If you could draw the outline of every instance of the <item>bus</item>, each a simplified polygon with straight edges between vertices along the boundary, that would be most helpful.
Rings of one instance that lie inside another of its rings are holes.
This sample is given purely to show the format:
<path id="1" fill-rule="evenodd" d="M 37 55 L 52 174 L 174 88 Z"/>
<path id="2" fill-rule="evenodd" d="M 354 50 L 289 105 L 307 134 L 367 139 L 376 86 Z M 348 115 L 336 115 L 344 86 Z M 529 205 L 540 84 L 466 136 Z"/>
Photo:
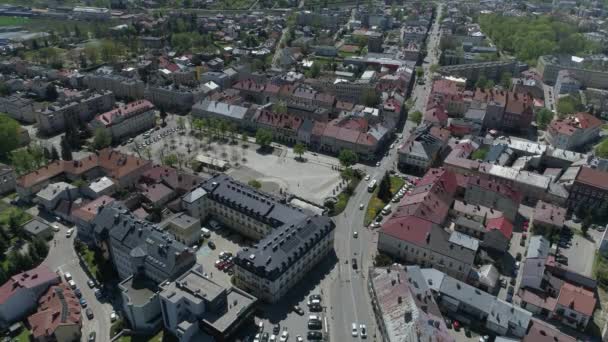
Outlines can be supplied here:
<path id="1" fill-rule="evenodd" d="M 368 192 L 373 192 L 376 186 L 377 182 L 375 179 L 372 179 L 369 184 L 368 187 Z"/>

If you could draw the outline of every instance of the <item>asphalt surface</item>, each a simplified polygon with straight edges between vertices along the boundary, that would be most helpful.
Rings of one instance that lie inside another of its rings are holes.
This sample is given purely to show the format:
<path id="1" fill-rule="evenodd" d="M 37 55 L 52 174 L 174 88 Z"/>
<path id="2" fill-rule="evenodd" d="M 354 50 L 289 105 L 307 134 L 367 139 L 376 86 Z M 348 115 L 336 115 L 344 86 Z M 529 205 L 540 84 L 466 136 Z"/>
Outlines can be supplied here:
<path id="1" fill-rule="evenodd" d="M 362 203 L 365 207 L 371 198 L 371 193 L 367 192 L 367 182 L 362 181 L 351 198 L 343 213 L 334 218 L 336 224 L 335 249 L 338 258 L 338 262 L 331 275 L 331 283 L 328 288 L 329 292 L 329 313 L 330 335 L 332 341 L 348 341 L 361 338 L 351 336 L 351 323 L 364 324 L 368 327 L 368 341 L 381 340 L 377 329 L 367 288 L 367 269 L 372 266 L 377 244 L 377 231 L 363 226 L 365 211 L 358 208 Z M 429 35 L 427 48 L 428 54 L 428 63 L 423 63 L 425 74 L 425 85 L 416 84 L 412 92 L 412 96 L 415 100 L 412 111 L 417 110 L 423 111 L 430 91 L 432 78 L 429 69 L 430 65 L 437 63 L 439 57 L 436 53 L 439 42 L 439 21 L 443 5 L 439 5 L 437 13 Z M 380 167 L 363 167 L 372 179 L 380 180 L 387 170 L 396 169 L 397 158 L 397 149 L 393 148 L 380 162 Z M 407 121 L 402 133 L 402 139 L 394 145 L 399 145 L 408 138 L 411 128 L 415 127 L 415 123 Z M 357 260 L 357 270 L 352 268 L 352 258 Z M 353 234 L 356 230 L 358 237 L 354 238 Z"/>
<path id="2" fill-rule="evenodd" d="M 55 233 L 54 239 L 49 244 L 49 253 L 43 263 L 54 271 L 59 271 L 63 281 L 65 281 L 64 274 L 69 272 L 82 293 L 82 297 L 86 299 L 88 305 L 92 310 L 94 314 L 94 318 L 90 321 L 86 316 L 85 309 L 82 310 L 82 341 L 87 341 L 90 332 L 96 331 L 96 342 L 103 342 L 110 341 L 110 314 L 113 310 L 111 304 L 97 300 L 94 294 L 94 289 L 87 287 L 87 281 L 91 279 L 84 271 L 80 265 L 75 251 L 73 247 L 74 238 L 76 232 L 69 238 L 66 237 L 66 232 L 68 228 L 58 222 L 61 230 Z"/>

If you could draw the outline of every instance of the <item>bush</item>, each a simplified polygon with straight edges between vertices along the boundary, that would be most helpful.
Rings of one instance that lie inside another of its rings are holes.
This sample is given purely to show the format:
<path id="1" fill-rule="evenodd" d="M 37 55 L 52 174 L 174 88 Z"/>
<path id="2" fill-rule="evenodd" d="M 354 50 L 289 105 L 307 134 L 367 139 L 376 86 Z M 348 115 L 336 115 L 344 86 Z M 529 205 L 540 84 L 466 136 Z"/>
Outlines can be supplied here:
<path id="1" fill-rule="evenodd" d="M 374 261 L 374 265 L 377 267 L 383 267 L 390 266 L 393 262 L 392 258 L 387 255 L 380 253 L 378 253 L 375 257 Z"/>

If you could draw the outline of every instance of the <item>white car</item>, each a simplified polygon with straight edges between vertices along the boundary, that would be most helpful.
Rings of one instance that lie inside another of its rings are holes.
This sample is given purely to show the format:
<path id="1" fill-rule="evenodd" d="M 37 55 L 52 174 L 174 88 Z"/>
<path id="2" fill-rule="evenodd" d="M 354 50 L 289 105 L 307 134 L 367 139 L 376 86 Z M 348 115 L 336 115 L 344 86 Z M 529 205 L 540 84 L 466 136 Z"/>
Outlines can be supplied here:
<path id="1" fill-rule="evenodd" d="M 260 333 L 263 332 L 264 328 L 264 324 L 261 320 L 258 324 L 258 330 Z"/>
<path id="2" fill-rule="evenodd" d="M 352 323 L 352 330 L 351 334 L 353 337 L 357 337 L 358 335 L 358 327 L 356 323 Z"/>
<path id="3" fill-rule="evenodd" d="M 53 231 L 55 232 L 59 232 L 60 230 L 60 228 L 58 224 L 54 223 L 55 224 L 52 224 Z"/>
<path id="4" fill-rule="evenodd" d="M 74 280 L 69 280 L 68 283 L 71 289 L 73 289 L 73 290 L 77 288 L 77 286 Z"/>
<path id="5" fill-rule="evenodd" d="M 71 228 L 67 230 L 66 234 L 66 238 L 70 238 L 72 235 L 74 230 L 75 229 Z"/>
<path id="6" fill-rule="evenodd" d="M 367 336 L 367 329 L 365 324 L 360 324 L 359 328 L 360 330 L 360 334 L 361 338 L 366 338 Z"/>
<path id="7" fill-rule="evenodd" d="M 275 336 L 277 335 L 272 334 L 270 337 L 269 341 L 272 342 L 276 342 L 277 337 Z"/>
<path id="8" fill-rule="evenodd" d="M 261 336 L 259 333 L 257 334 L 256 334 L 253 340 L 253 342 L 260 342 Z"/>
<path id="9" fill-rule="evenodd" d="M 66 281 L 68 281 L 72 280 L 72 276 L 71 273 L 68 272 L 64 274 L 64 277 Z"/>
<path id="10" fill-rule="evenodd" d="M 353 232 L 353 237 L 356 238 L 358 237 L 358 232 L 356 231 Z"/>
<path id="11" fill-rule="evenodd" d="M 280 342 L 286 342 L 288 340 L 289 334 L 287 330 L 283 330 L 283 332 L 280 338 Z"/>
<path id="12" fill-rule="evenodd" d="M 359 208 L 361 210 L 365 209 L 364 208 L 364 204 L 362 203 L 360 203 Z"/>
<path id="13" fill-rule="evenodd" d="M 369 181 L 371 178 L 371 176 L 370 175 L 366 175 L 364 179 L 365 181 Z"/>
<path id="14" fill-rule="evenodd" d="M 382 164 L 379 162 L 378 162 L 376 163 L 376 167 L 378 167 Z"/>
<path id="15" fill-rule="evenodd" d="M 112 323 L 113 322 L 116 321 L 118 317 L 116 313 L 117 312 L 112 311 L 110 315 L 110 319 Z"/>
<path id="16" fill-rule="evenodd" d="M 297 335 L 296 338 L 296 342 L 303 342 L 304 340 L 302 336 L 301 335 Z"/>

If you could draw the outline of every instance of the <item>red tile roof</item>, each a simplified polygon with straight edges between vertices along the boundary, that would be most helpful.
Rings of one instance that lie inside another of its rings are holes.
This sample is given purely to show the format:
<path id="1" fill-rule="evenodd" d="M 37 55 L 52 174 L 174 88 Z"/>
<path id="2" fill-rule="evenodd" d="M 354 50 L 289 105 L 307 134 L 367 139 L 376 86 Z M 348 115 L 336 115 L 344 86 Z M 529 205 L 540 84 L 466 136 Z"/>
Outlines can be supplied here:
<path id="1" fill-rule="evenodd" d="M 280 114 L 274 113 L 270 111 L 265 110 L 261 110 L 256 117 L 256 122 L 270 126 L 274 128 L 282 129 L 286 129 L 290 130 L 297 131 L 304 121 L 299 117 L 287 114 Z"/>
<path id="2" fill-rule="evenodd" d="M 14 275 L 5 283 L 0 288 L 0 304 L 4 303 L 14 294 L 20 290 L 26 288 L 33 288 L 41 285 L 45 283 L 51 283 L 54 279 L 57 283 L 60 280 L 57 274 L 53 272 L 47 267 L 43 265 L 41 265 L 36 268 Z"/>
<path id="3" fill-rule="evenodd" d="M 575 181 L 604 190 L 604 191 L 608 191 L 608 172 L 601 171 L 596 169 L 592 169 L 583 165 L 579 171 Z"/>
<path id="4" fill-rule="evenodd" d="M 17 184 L 22 187 L 27 188 L 61 175 L 65 173 L 77 177 L 96 167 L 101 168 L 106 175 L 110 177 L 118 180 L 123 177 L 130 174 L 134 171 L 143 168 L 147 168 L 151 162 L 107 148 L 89 156 L 76 161 L 57 161 L 49 164 L 39 169 L 22 176 L 17 180 Z"/>
<path id="5" fill-rule="evenodd" d="M 48 291 L 39 299 L 38 312 L 28 317 L 28 322 L 31 328 L 33 337 L 37 339 L 43 337 L 52 337 L 56 329 L 61 326 L 73 325 L 82 326 L 82 322 L 81 309 L 78 298 L 76 296 L 67 284 L 63 283 L 59 285 L 50 287 Z"/>
<path id="6" fill-rule="evenodd" d="M 107 112 L 100 114 L 95 117 L 95 120 L 107 127 L 108 126 L 112 125 L 115 119 L 120 116 L 129 117 L 129 116 L 136 115 L 147 112 L 155 108 L 151 102 L 147 100 L 139 100 L 137 101 L 131 102 L 125 105 Z"/>
<path id="7" fill-rule="evenodd" d="M 419 245 L 425 244 L 426 237 L 431 231 L 433 223 L 427 220 L 412 216 L 408 216 L 404 218 L 392 218 L 383 224 L 381 231 L 385 234 L 395 237 L 397 239 L 410 242 Z"/>
<path id="8" fill-rule="evenodd" d="M 93 220 L 97 214 L 100 206 L 112 203 L 116 200 L 109 196 L 104 195 L 72 211 L 72 216 L 79 218 L 84 221 L 89 222 Z"/>
<path id="9" fill-rule="evenodd" d="M 520 204 L 523 199 L 523 193 L 512 188 L 508 185 L 499 183 L 485 177 L 477 176 L 470 176 L 468 182 L 468 186 L 476 186 L 489 191 L 501 194 L 503 196 L 518 204 Z"/>
<path id="10" fill-rule="evenodd" d="M 575 311 L 583 314 L 587 316 L 592 316 L 596 305 L 597 301 L 593 292 L 566 282 L 562 286 L 558 298 L 558 304 L 570 308 Z"/>
<path id="11" fill-rule="evenodd" d="M 144 183 L 163 183 L 172 189 L 182 193 L 188 192 L 202 182 L 202 178 L 185 172 L 180 171 L 174 168 L 166 166 L 155 165 L 144 172 L 141 179 Z"/>
<path id="12" fill-rule="evenodd" d="M 574 115 L 578 121 L 581 128 L 585 129 L 594 128 L 602 126 L 603 122 L 599 119 L 592 115 L 588 113 L 583 112 L 579 112 Z"/>
<path id="13" fill-rule="evenodd" d="M 508 219 L 503 216 L 500 217 L 488 219 L 486 223 L 486 230 L 489 231 L 494 230 L 498 230 L 509 240 L 511 239 L 513 231 L 513 225 Z"/>
<path id="14" fill-rule="evenodd" d="M 552 204 L 541 201 L 538 201 L 534 211 L 534 222 L 538 221 L 541 223 L 553 225 L 561 228 L 564 224 L 566 213 L 566 209 Z"/>
<path id="15" fill-rule="evenodd" d="M 564 333 L 555 327 L 536 319 L 532 319 L 531 324 L 526 335 L 523 338 L 522 342 L 576 342 L 576 339 Z"/>

